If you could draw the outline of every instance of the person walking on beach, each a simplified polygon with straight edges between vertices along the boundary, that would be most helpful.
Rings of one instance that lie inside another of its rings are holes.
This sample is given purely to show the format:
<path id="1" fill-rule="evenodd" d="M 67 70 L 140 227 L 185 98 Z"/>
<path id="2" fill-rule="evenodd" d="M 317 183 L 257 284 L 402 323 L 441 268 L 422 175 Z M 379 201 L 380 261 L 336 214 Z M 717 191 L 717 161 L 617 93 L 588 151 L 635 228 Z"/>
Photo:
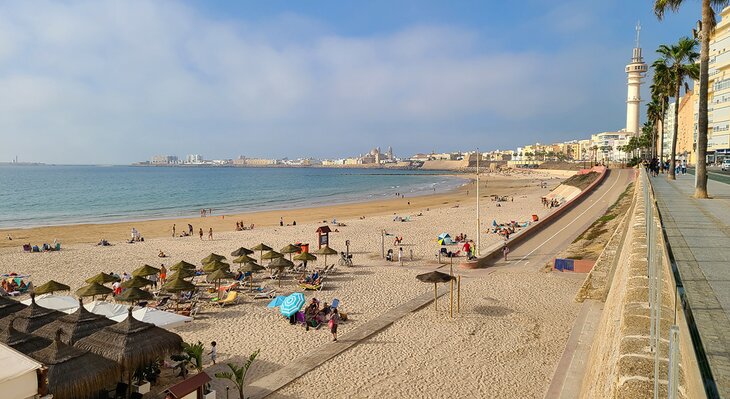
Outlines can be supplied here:
<path id="1" fill-rule="evenodd" d="M 217 345 L 216 341 L 212 341 L 211 344 L 211 350 L 209 353 L 210 356 L 213 364 L 216 364 L 217 356 Z"/>
<path id="2" fill-rule="evenodd" d="M 504 245 L 502 249 L 503 257 L 504 257 L 504 261 L 507 261 L 507 257 L 510 251 L 506 244 Z"/>
<path id="3" fill-rule="evenodd" d="M 190 224 L 188 224 L 188 232 L 191 237 L 194 231 L 193 226 Z"/>
<path id="4" fill-rule="evenodd" d="M 173 224 L 172 229 L 172 237 L 174 238 L 176 235 L 176 226 L 177 225 Z"/>
<path id="5" fill-rule="evenodd" d="M 213 240 L 213 230 L 212 228 L 213 227 L 209 228 L 208 237 L 209 240 Z"/>
<path id="6" fill-rule="evenodd" d="M 403 249 L 401 246 L 399 249 L 398 256 L 398 260 L 400 264 L 400 266 L 403 266 Z"/>
<path id="7" fill-rule="evenodd" d="M 161 265 L 159 275 L 161 284 L 164 284 L 166 280 L 167 270 L 163 263 Z"/>
<path id="8" fill-rule="evenodd" d="M 199 234 L 200 240 L 203 240 L 203 230 L 201 227 L 199 230 Z"/>
<path id="9" fill-rule="evenodd" d="M 340 319 L 340 317 L 337 309 L 335 307 L 329 317 L 329 327 L 331 332 L 333 336 L 333 341 L 336 342 L 337 340 L 337 329 Z"/>
<path id="10" fill-rule="evenodd" d="M 283 217 L 280 217 L 280 227 L 283 227 L 284 224 Z"/>

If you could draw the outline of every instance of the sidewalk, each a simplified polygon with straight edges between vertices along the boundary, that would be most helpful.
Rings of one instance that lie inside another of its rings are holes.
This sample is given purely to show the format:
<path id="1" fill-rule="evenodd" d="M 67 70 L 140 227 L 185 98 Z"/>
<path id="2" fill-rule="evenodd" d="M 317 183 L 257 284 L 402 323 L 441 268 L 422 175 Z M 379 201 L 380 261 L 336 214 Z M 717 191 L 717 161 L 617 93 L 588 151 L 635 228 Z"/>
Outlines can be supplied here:
<path id="1" fill-rule="evenodd" d="M 730 185 L 711 180 L 707 182 L 712 200 L 698 200 L 691 197 L 694 191 L 694 175 L 677 176 L 677 181 L 667 181 L 665 174 L 655 178 L 651 178 L 669 247 L 670 255 L 674 258 L 685 292 L 686 301 L 699 334 L 699 338 L 720 397 L 730 398 Z"/>

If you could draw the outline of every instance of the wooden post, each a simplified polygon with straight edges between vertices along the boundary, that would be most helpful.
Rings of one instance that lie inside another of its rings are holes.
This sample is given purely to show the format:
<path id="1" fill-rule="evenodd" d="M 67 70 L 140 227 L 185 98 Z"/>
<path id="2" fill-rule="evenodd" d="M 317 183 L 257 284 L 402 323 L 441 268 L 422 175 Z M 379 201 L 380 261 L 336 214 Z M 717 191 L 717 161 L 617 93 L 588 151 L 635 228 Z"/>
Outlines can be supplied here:
<path id="1" fill-rule="evenodd" d="M 453 318 L 453 307 L 454 281 L 452 278 L 450 281 L 450 317 Z"/>
<path id="2" fill-rule="evenodd" d="M 457 313 L 460 313 L 460 287 L 461 275 L 459 275 L 457 281 Z"/>
<path id="3" fill-rule="evenodd" d="M 437 311 L 437 285 L 438 284 L 434 283 L 434 300 L 435 308 Z"/>

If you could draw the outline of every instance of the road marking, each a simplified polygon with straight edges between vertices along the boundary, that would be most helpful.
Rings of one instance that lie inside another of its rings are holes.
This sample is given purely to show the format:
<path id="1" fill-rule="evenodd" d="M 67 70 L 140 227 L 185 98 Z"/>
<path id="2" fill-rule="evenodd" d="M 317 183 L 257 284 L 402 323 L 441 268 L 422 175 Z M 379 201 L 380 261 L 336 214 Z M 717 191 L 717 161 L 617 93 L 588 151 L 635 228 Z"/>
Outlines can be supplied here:
<path id="1" fill-rule="evenodd" d="M 519 260 L 516 264 L 518 264 L 523 261 L 528 257 L 547 243 L 559 234 L 570 226 L 596 205 L 609 193 L 618 182 L 621 175 L 622 169 L 617 172 L 619 172 L 615 181 L 607 191 L 592 204 L 579 215 L 573 219 L 573 220 L 534 249 Z"/>

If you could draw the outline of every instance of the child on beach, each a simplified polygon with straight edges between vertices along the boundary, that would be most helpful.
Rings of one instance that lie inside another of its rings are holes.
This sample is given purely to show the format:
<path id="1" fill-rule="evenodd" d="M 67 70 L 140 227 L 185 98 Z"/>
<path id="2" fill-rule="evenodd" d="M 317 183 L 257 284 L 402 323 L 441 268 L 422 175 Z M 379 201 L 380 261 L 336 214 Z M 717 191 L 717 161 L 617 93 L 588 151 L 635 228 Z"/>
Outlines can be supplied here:
<path id="1" fill-rule="evenodd" d="M 209 230 L 208 234 L 208 238 L 209 240 L 213 240 L 213 231 L 212 226 Z"/>
<path id="2" fill-rule="evenodd" d="M 504 261 L 507 261 L 507 255 L 508 255 L 510 251 L 508 247 L 505 245 L 502 250 L 504 258 Z"/>
<path id="3" fill-rule="evenodd" d="M 200 240 L 203 240 L 203 230 L 201 227 L 199 230 L 199 234 Z"/>
<path id="4" fill-rule="evenodd" d="M 211 342 L 211 350 L 209 353 L 210 357 L 211 355 L 212 363 L 215 364 L 216 364 L 217 354 L 217 345 L 216 341 L 212 341 L 214 342 Z"/>
<path id="5" fill-rule="evenodd" d="M 333 336 L 333 341 L 336 342 L 337 340 L 337 329 L 340 319 L 340 317 L 337 308 L 333 309 L 329 317 L 329 327 L 331 332 Z"/>

